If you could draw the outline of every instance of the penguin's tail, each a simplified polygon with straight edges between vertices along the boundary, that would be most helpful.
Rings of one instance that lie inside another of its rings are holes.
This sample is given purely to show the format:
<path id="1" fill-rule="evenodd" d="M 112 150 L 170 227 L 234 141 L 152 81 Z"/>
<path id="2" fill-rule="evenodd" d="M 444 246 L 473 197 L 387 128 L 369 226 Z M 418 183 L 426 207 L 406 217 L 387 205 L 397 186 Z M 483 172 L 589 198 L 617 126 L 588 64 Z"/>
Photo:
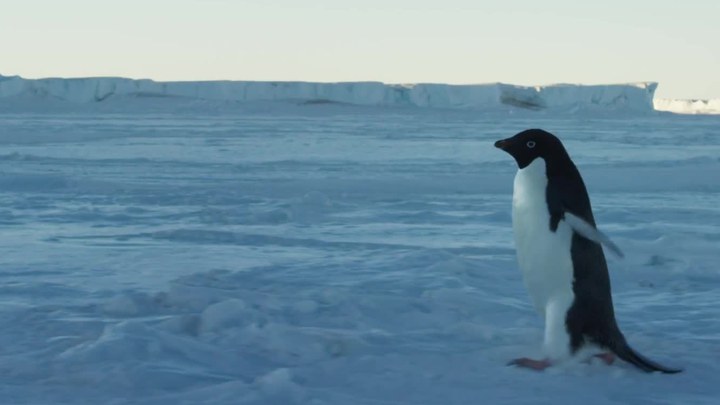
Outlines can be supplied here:
<path id="1" fill-rule="evenodd" d="M 610 348 L 618 357 L 646 372 L 659 372 L 667 374 L 673 374 L 682 372 L 684 370 L 681 369 L 665 367 L 645 357 L 630 347 L 622 335 L 621 338 L 615 341 L 613 345 Z"/>

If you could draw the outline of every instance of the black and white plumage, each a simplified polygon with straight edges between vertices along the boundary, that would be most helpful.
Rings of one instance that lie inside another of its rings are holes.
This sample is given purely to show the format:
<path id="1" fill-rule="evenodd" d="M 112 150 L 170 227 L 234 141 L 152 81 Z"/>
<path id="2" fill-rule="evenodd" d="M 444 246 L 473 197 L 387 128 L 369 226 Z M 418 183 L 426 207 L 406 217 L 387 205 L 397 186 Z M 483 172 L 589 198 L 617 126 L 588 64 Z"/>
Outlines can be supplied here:
<path id="1" fill-rule="evenodd" d="M 504 140 L 496 141 L 495 146 L 509 153 L 516 161 L 519 169 L 515 177 L 512 209 L 513 227 L 519 267 L 534 305 L 546 322 L 543 344 L 546 360 L 519 359 L 513 363 L 542 370 L 552 363 L 570 358 L 583 348 L 608 350 L 624 360 L 647 372 L 675 373 L 682 370 L 665 367 L 642 356 L 628 345 L 615 320 L 609 276 L 602 244 L 621 257 L 621 250 L 597 229 L 586 187 L 578 170 L 559 139 L 548 132 L 538 129 L 530 129 Z"/>

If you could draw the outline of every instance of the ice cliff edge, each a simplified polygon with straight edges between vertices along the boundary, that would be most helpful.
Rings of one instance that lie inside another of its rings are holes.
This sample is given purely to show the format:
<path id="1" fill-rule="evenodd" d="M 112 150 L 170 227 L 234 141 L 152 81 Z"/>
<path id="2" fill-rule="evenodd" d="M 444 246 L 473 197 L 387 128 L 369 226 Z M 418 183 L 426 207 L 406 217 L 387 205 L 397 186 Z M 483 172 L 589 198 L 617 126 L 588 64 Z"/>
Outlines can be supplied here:
<path id="1" fill-rule="evenodd" d="M 386 84 L 378 82 L 352 82 L 330 83 L 295 82 L 213 81 L 181 82 L 160 82 L 146 79 L 138 80 L 112 77 L 27 79 L 17 76 L 0 76 L 0 99 L 15 97 L 40 97 L 79 103 L 103 102 L 114 97 L 125 96 L 177 97 L 197 99 L 243 102 L 264 101 L 332 102 L 371 106 L 412 106 L 434 108 L 488 109 L 510 107 L 538 110 L 606 109 L 639 112 L 653 111 L 653 99 L 657 83 L 651 82 L 605 85 L 584 85 L 562 84 L 530 87 L 499 83 L 468 85 L 430 84 Z"/>

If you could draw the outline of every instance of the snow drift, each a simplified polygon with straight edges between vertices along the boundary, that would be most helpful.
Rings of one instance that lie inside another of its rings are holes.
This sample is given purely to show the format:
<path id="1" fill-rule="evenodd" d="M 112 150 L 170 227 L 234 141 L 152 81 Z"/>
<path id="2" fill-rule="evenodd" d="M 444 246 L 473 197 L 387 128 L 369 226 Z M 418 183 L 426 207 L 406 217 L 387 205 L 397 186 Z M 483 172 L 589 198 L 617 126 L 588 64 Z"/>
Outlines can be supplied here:
<path id="1" fill-rule="evenodd" d="M 79 103 L 101 102 L 117 96 L 177 97 L 196 99 L 242 102 L 265 101 L 292 101 L 308 103 L 344 103 L 369 106 L 411 106 L 436 108 L 494 109 L 512 107 L 535 110 L 573 110 L 582 109 L 617 110 L 639 112 L 653 111 L 653 98 L 657 83 L 652 82 L 608 85 L 580 85 L 562 84 L 529 87 L 499 83 L 470 85 L 428 84 L 386 84 L 378 82 L 355 82 L 333 83 L 225 81 L 179 82 L 159 82 L 151 80 L 136 80 L 124 78 L 89 78 L 67 79 L 59 78 L 27 79 L 17 76 L 0 76 L 0 99 L 22 96 L 37 96 Z"/>

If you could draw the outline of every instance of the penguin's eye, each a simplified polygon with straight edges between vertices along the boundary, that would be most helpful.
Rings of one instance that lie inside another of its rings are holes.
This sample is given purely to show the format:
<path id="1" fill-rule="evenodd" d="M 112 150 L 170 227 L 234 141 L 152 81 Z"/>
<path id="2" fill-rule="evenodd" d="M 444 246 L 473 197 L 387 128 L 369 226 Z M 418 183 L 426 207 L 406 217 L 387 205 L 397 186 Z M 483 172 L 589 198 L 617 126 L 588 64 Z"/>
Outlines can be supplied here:
<path id="1" fill-rule="evenodd" d="M 526 144 L 527 147 L 530 148 L 534 148 L 536 146 L 536 142 L 534 141 L 528 141 Z"/>

